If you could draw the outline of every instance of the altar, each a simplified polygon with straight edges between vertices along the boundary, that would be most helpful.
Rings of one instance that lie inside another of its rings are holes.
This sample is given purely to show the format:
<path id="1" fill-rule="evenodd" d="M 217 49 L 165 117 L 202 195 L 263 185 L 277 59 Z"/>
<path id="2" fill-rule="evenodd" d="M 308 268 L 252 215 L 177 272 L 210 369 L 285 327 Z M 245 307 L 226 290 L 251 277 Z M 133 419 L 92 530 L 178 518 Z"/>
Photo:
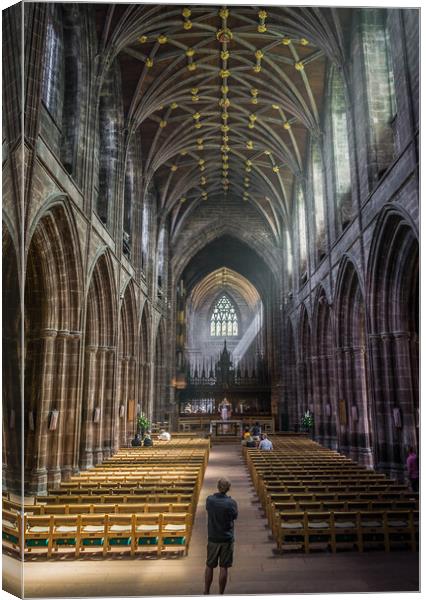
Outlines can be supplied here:
<path id="1" fill-rule="evenodd" d="M 214 437 L 223 436 L 227 436 L 227 435 L 235 437 L 235 436 L 242 437 L 243 425 L 242 421 L 229 419 L 227 420 L 210 420 L 210 429 L 209 433 Z"/>

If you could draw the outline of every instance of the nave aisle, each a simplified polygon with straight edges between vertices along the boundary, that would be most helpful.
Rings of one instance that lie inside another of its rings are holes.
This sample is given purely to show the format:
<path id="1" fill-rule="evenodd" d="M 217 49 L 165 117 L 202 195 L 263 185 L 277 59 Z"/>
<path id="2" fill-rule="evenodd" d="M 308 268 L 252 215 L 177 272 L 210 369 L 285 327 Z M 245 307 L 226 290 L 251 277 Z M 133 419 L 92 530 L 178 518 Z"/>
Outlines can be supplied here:
<path id="1" fill-rule="evenodd" d="M 117 559 L 111 560 L 30 562 L 25 564 L 25 597 L 60 597 L 182 595 L 202 595 L 206 539 L 206 516 L 204 505 L 206 496 L 215 491 L 217 479 L 221 476 L 227 476 L 232 483 L 231 494 L 239 504 L 239 517 L 236 523 L 235 565 L 230 571 L 226 594 L 304 593 L 405 591 L 418 589 L 417 561 L 410 552 L 378 552 L 362 554 L 355 553 L 277 556 L 273 552 L 275 545 L 270 537 L 241 454 L 240 445 L 219 445 L 212 448 L 198 505 L 188 557 L 157 560 L 135 560 Z M 4 555 L 4 570 L 15 570 L 18 562 Z M 212 595 L 218 592 L 217 572 L 212 587 Z"/>

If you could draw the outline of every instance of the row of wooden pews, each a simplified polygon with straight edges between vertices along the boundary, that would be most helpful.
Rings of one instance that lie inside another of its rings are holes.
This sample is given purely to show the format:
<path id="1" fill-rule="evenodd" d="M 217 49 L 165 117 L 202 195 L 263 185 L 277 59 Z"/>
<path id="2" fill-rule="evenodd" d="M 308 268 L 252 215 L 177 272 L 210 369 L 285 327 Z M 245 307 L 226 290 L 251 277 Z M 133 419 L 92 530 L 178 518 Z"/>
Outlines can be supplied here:
<path id="1" fill-rule="evenodd" d="M 95 467 L 76 475 L 46 496 L 37 497 L 22 507 L 19 502 L 8 494 L 3 496 L 3 513 L 2 534 L 4 547 L 19 554 L 35 554 L 49 558 L 67 553 L 77 558 L 96 552 L 107 558 L 118 552 L 128 551 L 131 556 L 145 556 L 153 553 L 160 557 L 163 553 L 178 550 L 187 555 L 196 507 L 209 455 L 209 440 L 181 438 L 170 442 L 156 442 L 154 447 L 122 449 L 114 456 Z"/>
<path id="2" fill-rule="evenodd" d="M 242 447 L 250 474 L 279 551 L 303 549 L 306 553 L 319 549 L 327 549 L 335 552 L 340 549 L 356 549 L 360 552 L 374 548 L 387 550 L 406 548 L 415 552 L 418 548 L 419 513 L 418 508 L 418 495 L 408 490 L 407 486 L 391 480 L 386 475 L 369 470 L 337 452 L 325 448 L 307 438 L 285 436 L 273 436 L 274 451 L 268 452 Z"/>

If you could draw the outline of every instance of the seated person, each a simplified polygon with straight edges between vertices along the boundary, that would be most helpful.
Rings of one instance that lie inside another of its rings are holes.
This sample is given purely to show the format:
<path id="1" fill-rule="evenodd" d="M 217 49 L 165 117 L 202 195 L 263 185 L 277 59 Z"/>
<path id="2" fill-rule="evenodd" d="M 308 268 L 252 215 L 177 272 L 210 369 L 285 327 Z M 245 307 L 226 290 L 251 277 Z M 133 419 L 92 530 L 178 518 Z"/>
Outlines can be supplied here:
<path id="1" fill-rule="evenodd" d="M 151 433 L 152 432 L 148 431 L 144 438 L 143 445 L 144 447 L 148 447 L 153 446 L 153 441 L 151 437 Z"/>
<path id="2" fill-rule="evenodd" d="M 256 448 L 257 445 L 256 442 L 252 436 L 246 440 L 246 446 L 249 448 Z"/>
<path id="3" fill-rule="evenodd" d="M 133 439 L 131 441 L 131 446 L 134 447 L 139 447 L 142 445 L 142 441 L 140 435 L 137 433 Z"/>
<path id="4" fill-rule="evenodd" d="M 245 427 L 242 437 L 242 445 L 247 445 L 247 440 L 252 437 L 251 436 L 251 435 L 248 427 Z"/>
<path id="5" fill-rule="evenodd" d="M 256 422 L 252 429 L 252 436 L 256 439 L 260 439 L 261 432 L 261 428 L 260 427 L 259 422 Z"/>
<path id="6" fill-rule="evenodd" d="M 165 441 L 171 441 L 171 434 L 163 429 L 161 429 L 158 438 L 158 440 Z"/>
<path id="7" fill-rule="evenodd" d="M 273 450 L 273 446 L 271 441 L 268 438 L 266 434 L 262 434 L 262 438 L 259 445 L 259 450 L 266 450 L 268 451 Z"/>

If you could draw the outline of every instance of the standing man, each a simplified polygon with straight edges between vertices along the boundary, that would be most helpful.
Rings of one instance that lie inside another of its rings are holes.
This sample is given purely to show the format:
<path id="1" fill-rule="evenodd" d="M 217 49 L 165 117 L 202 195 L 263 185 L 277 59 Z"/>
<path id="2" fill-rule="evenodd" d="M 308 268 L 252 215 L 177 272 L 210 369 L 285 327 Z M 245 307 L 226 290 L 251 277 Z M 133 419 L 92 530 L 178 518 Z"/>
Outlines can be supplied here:
<path id="1" fill-rule="evenodd" d="M 219 580 L 219 592 L 223 595 L 227 582 L 228 568 L 232 566 L 233 560 L 234 532 L 234 521 L 238 515 L 238 509 L 236 501 L 226 494 L 232 485 L 226 478 L 220 478 L 217 484 L 218 493 L 208 496 L 206 500 L 206 509 L 208 513 L 208 533 L 207 558 L 205 572 L 205 584 L 204 595 L 210 594 L 210 589 L 213 578 L 213 573 L 219 562 L 220 569 Z"/>

